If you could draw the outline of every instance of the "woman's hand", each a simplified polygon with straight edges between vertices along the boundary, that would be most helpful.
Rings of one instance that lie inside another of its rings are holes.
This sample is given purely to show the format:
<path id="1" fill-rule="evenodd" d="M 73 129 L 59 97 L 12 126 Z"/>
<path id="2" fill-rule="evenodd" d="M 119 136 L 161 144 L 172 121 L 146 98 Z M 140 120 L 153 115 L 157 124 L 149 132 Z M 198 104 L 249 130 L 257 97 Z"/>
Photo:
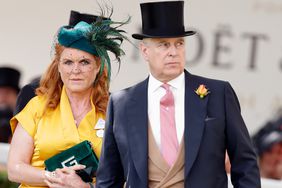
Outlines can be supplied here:
<path id="1" fill-rule="evenodd" d="M 51 188 L 88 188 L 91 186 L 90 185 L 86 183 L 77 175 L 75 171 L 78 170 L 84 169 L 86 167 L 83 165 L 74 165 L 76 166 L 67 167 L 60 169 L 56 169 L 56 170 L 52 172 L 46 171 L 45 175 L 45 179 L 44 182 Z"/>

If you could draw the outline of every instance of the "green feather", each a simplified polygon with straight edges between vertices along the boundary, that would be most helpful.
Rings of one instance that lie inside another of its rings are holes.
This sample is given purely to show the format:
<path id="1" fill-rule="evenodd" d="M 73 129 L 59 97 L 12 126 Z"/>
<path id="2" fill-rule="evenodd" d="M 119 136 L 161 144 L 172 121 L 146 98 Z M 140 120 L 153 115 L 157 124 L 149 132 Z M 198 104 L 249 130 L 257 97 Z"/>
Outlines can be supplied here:
<path id="1" fill-rule="evenodd" d="M 92 22 L 91 28 L 87 34 L 91 43 L 95 48 L 97 51 L 98 55 L 101 59 L 101 62 L 100 75 L 105 66 L 107 67 L 109 80 L 110 79 L 111 73 L 111 65 L 110 58 L 108 54 L 108 51 L 113 53 L 118 62 L 120 68 L 120 57 L 126 53 L 120 47 L 123 41 L 125 40 L 129 41 L 129 39 L 124 35 L 125 31 L 118 28 L 130 22 L 130 17 L 124 22 L 116 22 L 109 19 L 102 19 L 102 17 L 97 19 L 93 24 Z"/>

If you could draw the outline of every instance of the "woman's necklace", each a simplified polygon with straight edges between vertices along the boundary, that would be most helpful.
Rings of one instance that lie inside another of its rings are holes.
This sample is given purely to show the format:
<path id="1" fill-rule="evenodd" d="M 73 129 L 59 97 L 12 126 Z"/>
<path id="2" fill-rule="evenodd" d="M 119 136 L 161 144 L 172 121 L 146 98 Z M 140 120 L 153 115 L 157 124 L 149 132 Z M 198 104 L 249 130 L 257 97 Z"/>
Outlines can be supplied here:
<path id="1" fill-rule="evenodd" d="M 87 105 L 88 106 L 84 108 L 84 109 L 80 114 L 76 115 L 74 113 L 73 117 L 74 115 L 74 121 L 77 127 L 78 127 L 78 126 L 83 118 L 87 113 L 90 109 L 89 107 L 91 106 Z"/>

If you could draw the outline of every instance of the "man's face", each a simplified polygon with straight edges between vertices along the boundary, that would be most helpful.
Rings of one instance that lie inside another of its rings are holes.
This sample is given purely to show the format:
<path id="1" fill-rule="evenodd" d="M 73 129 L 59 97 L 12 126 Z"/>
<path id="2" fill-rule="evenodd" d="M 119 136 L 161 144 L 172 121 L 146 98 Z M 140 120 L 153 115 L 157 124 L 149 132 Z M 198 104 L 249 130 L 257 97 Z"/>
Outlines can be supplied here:
<path id="1" fill-rule="evenodd" d="M 260 169 L 262 173 L 262 176 L 265 177 L 274 179 L 278 179 L 282 180 L 282 142 L 280 143 L 278 143 L 272 146 L 270 150 L 263 153 L 261 157 L 260 158 Z"/>
<path id="2" fill-rule="evenodd" d="M 18 92 L 14 89 L 10 87 L 0 87 L 0 108 L 8 108 L 12 110 L 14 110 L 16 105 L 17 93 Z"/>
<path id="3" fill-rule="evenodd" d="M 144 58 L 148 63 L 151 74 L 157 79 L 162 82 L 167 82 L 175 78 L 181 74 L 184 70 L 185 62 L 185 41 L 183 37 L 178 38 L 152 38 L 144 39 L 140 44 L 140 49 L 142 54 Z"/>

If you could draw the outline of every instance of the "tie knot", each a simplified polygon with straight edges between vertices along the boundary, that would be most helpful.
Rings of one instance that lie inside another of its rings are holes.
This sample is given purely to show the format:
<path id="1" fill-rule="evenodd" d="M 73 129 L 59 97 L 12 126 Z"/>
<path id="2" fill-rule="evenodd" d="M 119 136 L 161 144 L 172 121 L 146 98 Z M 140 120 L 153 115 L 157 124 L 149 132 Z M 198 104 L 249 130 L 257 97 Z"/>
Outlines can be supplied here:
<path id="1" fill-rule="evenodd" d="M 169 89 L 170 85 L 166 83 L 162 84 L 161 87 L 163 87 L 167 92 Z"/>
<path id="2" fill-rule="evenodd" d="M 160 103 L 161 105 L 166 107 L 171 106 L 175 105 L 174 104 L 174 98 L 172 93 L 169 87 L 170 87 L 170 85 L 166 83 L 165 83 L 162 85 L 160 86 L 162 87 L 166 90 L 166 94 L 161 98 Z"/>

